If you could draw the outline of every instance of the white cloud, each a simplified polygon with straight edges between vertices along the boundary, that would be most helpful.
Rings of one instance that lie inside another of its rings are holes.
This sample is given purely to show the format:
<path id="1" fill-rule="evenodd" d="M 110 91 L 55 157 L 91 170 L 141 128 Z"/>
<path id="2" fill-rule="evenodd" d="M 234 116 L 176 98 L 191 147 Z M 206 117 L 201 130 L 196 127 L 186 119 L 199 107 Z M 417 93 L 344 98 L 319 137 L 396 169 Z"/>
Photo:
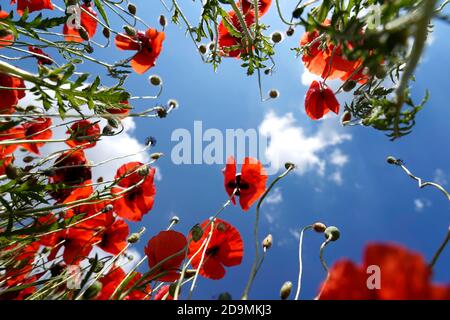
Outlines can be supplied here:
<path id="1" fill-rule="evenodd" d="M 416 198 L 418 199 L 414 199 L 414 205 L 415 211 L 419 212 L 423 211 L 426 207 L 430 207 L 432 202 L 426 199 L 422 199 Z"/>
<path id="2" fill-rule="evenodd" d="M 296 125 L 296 121 L 292 113 L 279 117 L 271 110 L 260 125 L 259 130 L 261 135 L 270 139 L 265 155 L 266 159 L 270 162 L 271 169 L 276 171 L 282 168 L 286 162 L 293 162 L 297 167 L 295 171 L 297 174 L 302 175 L 309 171 L 313 171 L 324 177 L 327 161 L 326 153 L 335 153 L 334 162 L 343 166 L 349 158 L 340 151 L 336 151 L 333 147 L 352 139 L 351 134 L 343 133 L 338 121 L 335 119 L 324 120 L 320 122 L 316 132 L 312 134 L 307 134 L 301 126 Z"/>
<path id="3" fill-rule="evenodd" d="M 433 177 L 434 182 L 438 183 L 438 184 L 442 185 L 442 186 L 447 184 L 447 179 L 446 174 L 442 169 L 438 168 L 437 168 L 434 173 L 434 179 Z"/>
<path id="4" fill-rule="evenodd" d="M 305 67 L 303 67 L 303 71 L 301 77 L 301 81 L 303 85 L 309 87 L 313 81 L 321 81 L 321 77 L 312 73 Z"/>
<path id="5" fill-rule="evenodd" d="M 343 167 L 348 161 L 348 156 L 342 153 L 343 152 L 339 149 L 335 149 L 330 156 L 330 162 L 335 165 L 339 167 Z"/>
<path id="6" fill-rule="evenodd" d="M 282 202 L 283 199 L 282 194 L 280 190 L 280 188 L 276 187 L 265 199 L 265 203 L 274 205 Z"/>
<path id="7" fill-rule="evenodd" d="M 334 172 L 330 175 L 330 180 L 331 180 L 337 184 L 338 185 L 342 185 L 343 183 L 342 172 L 338 170 Z"/>
<path id="8" fill-rule="evenodd" d="M 299 240 L 300 238 L 300 231 L 296 229 L 291 228 L 290 227 L 289 232 L 296 240 Z"/>

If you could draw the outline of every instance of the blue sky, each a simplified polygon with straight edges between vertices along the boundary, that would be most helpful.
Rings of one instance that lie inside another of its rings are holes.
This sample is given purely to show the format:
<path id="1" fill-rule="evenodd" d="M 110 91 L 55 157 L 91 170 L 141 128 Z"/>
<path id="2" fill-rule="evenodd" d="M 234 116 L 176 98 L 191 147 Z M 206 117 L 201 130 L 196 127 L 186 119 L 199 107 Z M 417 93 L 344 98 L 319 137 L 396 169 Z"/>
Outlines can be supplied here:
<path id="1" fill-rule="evenodd" d="M 449 226 L 449 204 L 447 199 L 435 189 L 418 189 L 417 184 L 397 168 L 387 165 L 385 159 L 389 154 L 404 159 L 408 167 L 417 175 L 430 180 L 437 179 L 446 184 L 450 181 L 450 155 L 447 142 L 450 137 L 448 98 L 448 77 L 450 65 L 444 60 L 450 48 L 448 37 L 448 26 L 437 22 L 433 39 L 417 72 L 412 91 L 417 100 L 421 99 L 428 88 L 432 97 L 417 117 L 417 123 L 412 134 L 392 142 L 380 132 L 364 127 L 340 128 L 339 117 L 333 115 L 324 121 L 314 122 L 305 115 L 303 102 L 307 87 L 302 81 L 303 67 L 301 62 L 290 49 L 297 46 L 302 33 L 300 29 L 276 48 L 276 71 L 273 76 L 263 78 L 264 92 L 276 87 L 281 93 L 279 99 L 260 102 L 256 77 L 248 77 L 237 59 L 225 59 L 215 74 L 211 66 L 202 63 L 190 39 L 179 26 L 171 24 L 166 28 L 166 40 L 156 66 L 143 76 L 131 75 L 126 87 L 135 95 L 154 94 L 146 79 L 151 74 L 159 74 L 164 82 L 164 92 L 157 101 L 163 103 L 172 97 L 179 101 L 181 107 L 164 120 L 137 119 L 135 129 L 127 133 L 127 140 L 112 145 L 103 140 L 97 147 L 121 152 L 128 147 L 127 141 L 143 143 L 147 136 L 156 136 L 157 144 L 154 150 L 167 154 L 157 164 L 163 178 L 156 182 L 157 194 L 154 208 L 133 230 L 143 225 L 148 229 L 136 249 L 141 252 L 148 239 L 167 226 L 169 218 L 174 214 L 182 219 L 175 229 L 185 233 L 195 224 L 214 214 L 228 198 L 223 187 L 222 165 L 173 165 L 169 155 L 176 142 L 171 141 L 172 131 L 181 127 L 193 131 L 194 120 L 202 120 L 204 129 L 246 129 L 264 127 L 279 138 L 283 145 L 268 147 L 272 154 L 280 152 L 283 161 L 299 161 L 299 169 L 283 180 L 277 187 L 282 200 L 263 204 L 260 231 L 261 240 L 268 233 L 273 234 L 274 243 L 255 281 L 250 297 L 257 299 L 277 299 L 281 285 L 288 279 L 296 285 L 298 268 L 296 232 L 304 226 L 319 221 L 339 227 L 342 238 L 328 247 L 325 254 L 328 265 L 345 256 L 359 263 L 365 245 L 371 241 L 396 242 L 421 253 L 429 261 L 444 237 Z M 221 216 L 239 229 L 246 245 L 243 263 L 239 267 L 228 268 L 225 278 L 218 281 L 200 279 L 193 298 L 210 299 L 225 291 L 230 292 L 234 298 L 239 298 L 244 288 L 254 255 L 252 230 L 255 215 L 254 208 L 244 213 L 238 207 L 228 207 Z M 304 264 L 302 298 L 313 299 L 325 274 L 319 262 L 319 248 L 323 236 L 312 233 L 306 233 L 304 244 Z M 139 14 L 150 26 L 158 27 L 157 17 L 166 11 L 158 1 L 135 0 Z M 445 250 L 435 269 L 434 280 L 449 283 L 450 250 Z M 193 24 L 199 16 L 200 2 L 188 1 L 180 3 Z M 112 48 L 97 51 L 98 57 L 111 61 L 124 58 L 125 53 Z M 271 26 L 270 31 L 286 29 L 279 23 L 274 6 L 262 21 Z M 155 101 L 142 101 L 133 105 L 139 110 L 154 105 Z M 100 74 L 104 71 L 87 63 L 82 69 Z M 121 21 L 113 18 L 113 24 L 120 27 Z M 342 106 L 346 97 L 338 96 Z"/>

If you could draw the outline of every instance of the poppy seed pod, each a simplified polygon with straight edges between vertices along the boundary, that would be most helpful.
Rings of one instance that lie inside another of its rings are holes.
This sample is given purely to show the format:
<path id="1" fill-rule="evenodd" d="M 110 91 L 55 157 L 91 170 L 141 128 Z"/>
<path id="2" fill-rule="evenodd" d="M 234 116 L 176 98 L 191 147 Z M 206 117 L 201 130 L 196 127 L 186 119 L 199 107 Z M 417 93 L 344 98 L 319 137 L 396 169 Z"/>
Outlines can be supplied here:
<path id="1" fill-rule="evenodd" d="M 199 52 L 203 55 L 207 52 L 207 48 L 206 45 L 202 44 L 198 46 L 198 48 Z"/>
<path id="2" fill-rule="evenodd" d="M 156 86 L 160 86 L 162 83 L 162 79 L 157 75 L 152 75 L 149 77 L 149 81 L 151 85 Z"/>
<path id="3" fill-rule="evenodd" d="M 275 99 L 279 97 L 279 91 L 275 89 L 273 89 L 269 91 L 269 94 L 270 98 Z"/>
<path id="4" fill-rule="evenodd" d="M 151 159 L 153 160 L 157 160 L 164 155 L 162 154 L 164 153 L 152 153 L 150 156 Z"/>
<path id="5" fill-rule="evenodd" d="M 313 224 L 313 230 L 319 233 L 323 233 L 326 229 L 327 228 L 326 225 L 320 222 L 317 222 Z"/>
<path id="6" fill-rule="evenodd" d="M 286 281 L 282 286 L 280 290 L 280 297 L 282 300 L 286 300 L 289 296 L 292 290 L 293 285 L 291 281 Z"/>
<path id="7" fill-rule="evenodd" d="M 167 20 L 165 16 L 164 15 L 160 15 L 159 18 L 159 24 L 163 27 L 165 27 L 167 24 Z"/>
<path id="8" fill-rule="evenodd" d="M 263 239 L 262 245 L 265 250 L 270 249 L 272 246 L 273 242 L 273 238 L 271 234 L 269 234 L 269 236 L 268 234 L 264 240 Z"/>
<path id="9" fill-rule="evenodd" d="M 283 35 L 278 31 L 276 31 L 271 34 L 271 38 L 272 42 L 276 43 L 280 43 L 283 39 Z"/>
<path id="10" fill-rule="evenodd" d="M 137 35 L 137 31 L 133 27 L 127 25 L 123 26 L 123 28 L 124 30 L 128 36 L 135 36 Z"/>
<path id="11" fill-rule="evenodd" d="M 398 160 L 392 156 L 388 156 L 386 160 L 388 164 L 391 164 L 396 165 L 398 162 Z"/>
<path id="12" fill-rule="evenodd" d="M 138 233 L 134 233 L 132 234 L 128 237 L 127 242 L 133 244 L 133 243 L 137 243 L 138 242 L 140 238 L 140 234 Z"/>
<path id="13" fill-rule="evenodd" d="M 130 3 L 128 5 L 128 12 L 133 15 L 136 15 L 137 11 L 137 7 L 134 4 Z"/>
<path id="14" fill-rule="evenodd" d="M 174 109 L 179 107 L 179 105 L 178 101 L 174 99 L 170 99 L 168 102 L 168 105 L 169 107 Z"/>
<path id="15" fill-rule="evenodd" d="M 290 169 L 295 168 L 295 164 L 290 162 L 286 162 L 285 165 L 284 164 L 286 170 Z"/>
<path id="16" fill-rule="evenodd" d="M 332 241 L 337 241 L 340 237 L 340 232 L 338 228 L 334 226 L 330 226 L 325 229 L 324 234 L 326 239 Z"/>
<path id="17" fill-rule="evenodd" d="M 286 35 L 290 37 L 294 34 L 294 30 L 291 26 L 286 32 Z"/>

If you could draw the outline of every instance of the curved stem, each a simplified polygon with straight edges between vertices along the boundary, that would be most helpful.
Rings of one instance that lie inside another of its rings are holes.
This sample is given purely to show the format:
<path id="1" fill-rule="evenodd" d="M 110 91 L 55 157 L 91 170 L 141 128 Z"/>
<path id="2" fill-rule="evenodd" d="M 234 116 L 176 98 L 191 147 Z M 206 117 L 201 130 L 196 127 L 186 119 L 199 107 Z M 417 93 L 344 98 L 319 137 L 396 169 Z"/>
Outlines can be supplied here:
<path id="1" fill-rule="evenodd" d="M 299 242 L 299 248 L 298 252 L 299 264 L 298 283 L 296 292 L 294 300 L 298 300 L 300 293 L 301 288 L 302 272 L 302 247 L 304 232 L 310 229 L 312 229 L 312 225 L 310 225 L 303 228 L 300 233 Z"/>

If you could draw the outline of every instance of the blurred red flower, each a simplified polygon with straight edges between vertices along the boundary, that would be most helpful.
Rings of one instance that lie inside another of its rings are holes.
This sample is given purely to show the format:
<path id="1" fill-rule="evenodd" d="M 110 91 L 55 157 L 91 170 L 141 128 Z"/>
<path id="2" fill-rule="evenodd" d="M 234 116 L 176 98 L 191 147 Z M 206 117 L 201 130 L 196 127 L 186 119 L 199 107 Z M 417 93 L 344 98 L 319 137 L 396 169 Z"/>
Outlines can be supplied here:
<path id="1" fill-rule="evenodd" d="M 421 255 L 411 251 L 399 245 L 374 243 L 367 246 L 365 251 L 362 265 L 357 265 L 351 261 L 347 260 L 338 261 L 330 270 L 330 278 L 323 285 L 323 289 L 320 299 L 324 300 L 339 299 L 354 299 L 399 300 L 445 299 L 450 299 L 450 284 L 444 285 L 437 285 L 432 283 L 432 273 Z M 369 266 L 378 266 L 380 271 L 380 289 L 369 289 L 367 284 L 368 279 L 371 274 L 366 271 Z"/>
<path id="2" fill-rule="evenodd" d="M 52 0 L 11 0 L 11 4 L 15 4 L 17 1 L 17 11 L 19 15 L 23 15 L 24 12 L 27 8 L 29 13 L 36 11 L 39 11 L 44 9 L 48 9 L 53 10 L 53 5 L 51 1 Z"/>
<path id="3" fill-rule="evenodd" d="M 259 3 L 258 10 L 258 16 L 260 17 L 267 13 L 271 5 L 272 1 L 273 0 L 258 0 L 258 5 Z M 239 8 L 242 8 L 243 13 L 248 13 L 251 9 L 254 15 L 254 8 L 253 3 L 254 5 L 254 0 L 242 0 L 242 3 L 240 0 L 237 4 Z"/>
<path id="4" fill-rule="evenodd" d="M 245 52 L 246 42 L 242 43 L 242 38 L 232 35 L 222 20 L 219 25 L 218 32 L 218 43 L 223 55 L 225 56 L 238 58 L 241 54 Z M 243 34 L 243 30 L 238 18 L 234 11 L 230 11 L 228 14 L 228 21 L 234 28 L 236 30 Z M 250 11 L 245 14 L 245 21 L 248 28 L 255 22 L 254 12 Z M 240 46 L 240 48 L 235 48 L 236 46 Z"/>
<path id="5" fill-rule="evenodd" d="M 98 247 L 107 252 L 116 255 L 120 253 L 127 245 L 127 240 L 129 233 L 129 228 L 125 221 L 120 219 L 116 219 L 111 212 L 105 214 L 105 222 L 104 226 L 100 227 L 99 234 L 102 240 L 98 243 Z"/>
<path id="6" fill-rule="evenodd" d="M 156 61 L 162 50 L 162 44 L 165 38 L 164 32 L 159 32 L 155 29 L 150 28 L 145 33 L 142 31 L 138 31 L 136 36 L 130 36 L 123 34 L 118 34 L 115 39 L 116 47 L 122 50 L 129 50 L 138 51 L 131 60 L 131 65 L 134 71 L 139 74 L 142 74 L 154 66 Z"/>
<path id="7" fill-rule="evenodd" d="M 37 119 L 27 122 L 22 125 L 23 129 L 24 129 L 25 139 L 30 140 L 44 140 L 51 139 L 52 135 L 52 131 L 50 128 L 52 124 L 52 120 L 49 118 L 37 118 Z M 29 151 L 34 153 L 40 156 L 39 148 L 43 146 L 46 142 L 40 142 L 36 143 L 28 143 L 22 144 L 22 147 Z"/>
<path id="8" fill-rule="evenodd" d="M 268 177 L 266 172 L 261 163 L 256 159 L 250 157 L 246 157 L 242 166 L 241 173 L 236 174 L 236 162 L 233 156 L 230 156 L 227 160 L 226 166 L 223 171 L 225 188 L 229 196 L 232 196 L 232 201 L 235 205 L 235 196 L 239 196 L 239 202 L 243 210 L 247 211 L 254 202 L 265 192 L 267 179 Z"/>
<path id="9" fill-rule="evenodd" d="M 96 300 L 109 300 L 110 298 L 121 283 L 127 276 L 123 269 L 119 267 L 113 266 L 106 275 L 105 275 L 99 280 L 102 285 L 102 290 L 96 298 Z M 138 290 L 132 290 L 129 294 L 122 299 L 126 300 L 145 300 L 149 299 L 150 294 L 148 294 L 151 290 L 149 285 L 146 285 L 145 292 Z M 124 293 L 133 286 L 136 282 L 142 278 L 142 275 L 138 272 L 134 272 L 134 274 L 129 281 L 123 288 L 122 293 Z M 115 296 L 114 298 L 119 298 Z"/>
<path id="10" fill-rule="evenodd" d="M 0 99 L 0 113 L 7 114 L 11 114 L 15 111 L 15 107 L 21 98 L 25 97 L 25 90 L 25 85 L 23 80 L 19 78 L 7 75 L 7 74 L 0 73 L 0 87 L 12 88 L 10 89 L 0 89 L 0 95 L 3 99 Z M 17 90 L 13 89 L 17 87 Z"/>
<path id="11" fill-rule="evenodd" d="M 96 32 L 98 21 L 94 18 L 98 16 L 93 8 L 92 4 L 84 4 L 80 6 L 81 8 L 80 26 L 88 33 L 89 38 L 93 38 Z M 69 26 L 68 23 L 64 23 L 63 32 L 65 36 L 65 41 L 81 42 L 85 41 L 80 37 L 79 29 Z"/>
<path id="12" fill-rule="evenodd" d="M 49 65 L 53 64 L 53 61 L 51 60 L 49 55 L 45 53 L 42 49 L 36 47 L 30 46 L 28 46 L 28 50 L 33 53 L 37 54 L 35 56 L 39 65 Z"/>
<path id="13" fill-rule="evenodd" d="M 0 49 L 13 43 L 15 39 L 13 34 L 8 30 L 1 30 L 0 33 Z M 0 19 L 5 19 L 9 17 L 9 13 L 4 11 L 1 11 L 0 9 Z"/>
<path id="14" fill-rule="evenodd" d="M 229 223 L 219 219 L 215 219 L 213 232 L 207 248 L 202 266 L 200 266 L 200 275 L 215 280 L 223 278 L 226 272 L 224 266 L 229 267 L 239 265 L 242 261 L 244 248 L 242 239 L 238 230 Z M 201 227 L 204 231 L 201 239 L 197 242 L 193 241 L 190 242 L 188 255 L 190 259 L 199 250 L 203 243 L 209 236 L 211 226 L 207 226 L 210 220 L 206 220 L 201 225 Z M 199 266 L 203 250 L 203 247 L 200 252 L 192 259 L 192 265 L 196 270 Z"/>
<path id="15" fill-rule="evenodd" d="M 66 134 L 70 134 L 70 138 L 66 142 L 67 145 L 71 147 L 81 146 L 85 149 L 94 147 L 97 141 L 101 135 L 100 127 L 98 123 L 93 123 L 88 120 L 81 120 L 72 124 L 70 128 L 67 130 Z"/>
<path id="16" fill-rule="evenodd" d="M 164 285 L 158 290 L 154 296 L 153 300 L 163 300 L 165 296 L 166 297 L 165 300 L 173 300 L 173 296 L 169 293 L 170 287 L 169 285 Z M 167 298 L 166 296 L 167 294 Z"/>
<path id="17" fill-rule="evenodd" d="M 145 249 L 145 254 L 147 255 L 149 267 L 152 268 L 167 258 L 183 250 L 187 245 L 186 237 L 181 233 L 171 230 L 166 231 L 162 231 L 148 241 L 148 243 Z M 186 254 L 182 252 L 179 254 L 169 259 L 151 272 L 150 278 L 155 277 L 160 281 L 176 281 L 179 277 L 179 268 Z"/>
<path id="18" fill-rule="evenodd" d="M 156 170 L 147 166 L 140 162 L 130 162 L 121 166 L 118 170 L 115 176 L 115 179 L 120 179 L 116 186 L 112 187 L 111 190 L 112 195 L 118 197 L 113 203 L 115 212 L 121 217 L 133 221 L 140 221 L 143 215 L 147 214 L 151 210 L 153 206 L 156 189 L 154 185 L 154 177 Z M 131 189 L 124 193 L 125 190 L 131 188 Z"/>
<path id="19" fill-rule="evenodd" d="M 0 131 L 0 141 L 11 140 L 17 140 L 24 139 L 24 131 L 23 127 L 13 127 L 6 130 Z M 8 145 L 4 145 L 0 146 L 0 159 L 4 158 L 5 156 L 10 154 L 12 153 L 18 148 L 19 144 L 12 144 Z"/>
<path id="20" fill-rule="evenodd" d="M 337 114 L 339 113 L 339 109 L 340 105 L 336 98 L 334 93 L 326 84 L 321 82 L 313 81 L 310 87 L 307 92 L 305 100 L 305 110 L 307 114 L 311 119 L 316 120 L 320 119 L 330 111 L 332 111 Z"/>
<path id="21" fill-rule="evenodd" d="M 14 159 L 14 156 L 12 155 L 5 156 L 0 154 L 0 175 L 4 175 L 5 173 L 6 167 L 12 163 Z"/>

